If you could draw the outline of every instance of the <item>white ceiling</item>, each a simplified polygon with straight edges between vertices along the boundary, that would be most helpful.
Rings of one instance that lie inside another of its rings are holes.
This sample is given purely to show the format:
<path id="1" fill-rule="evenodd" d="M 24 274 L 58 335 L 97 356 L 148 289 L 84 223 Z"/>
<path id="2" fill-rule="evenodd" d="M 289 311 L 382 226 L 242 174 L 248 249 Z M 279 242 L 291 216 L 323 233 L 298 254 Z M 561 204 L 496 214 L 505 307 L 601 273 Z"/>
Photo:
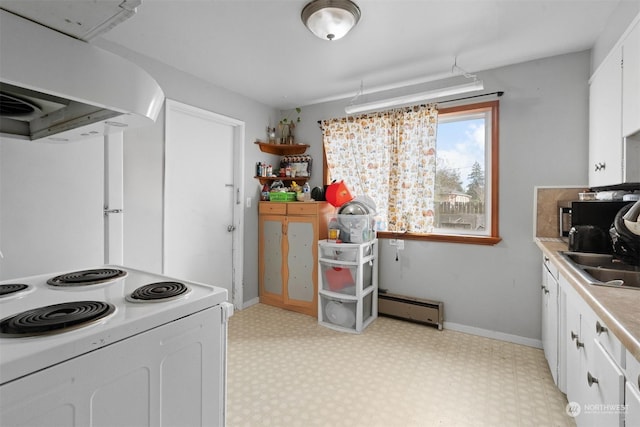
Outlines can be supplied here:
<path id="1" fill-rule="evenodd" d="M 317 38 L 305 28 L 299 16 L 308 0 L 144 0 L 135 15 L 100 37 L 109 42 L 119 44 L 210 82 L 274 107 L 285 109 L 355 95 L 362 86 L 368 92 L 390 87 L 417 83 L 451 76 L 454 62 L 468 72 L 481 74 L 482 70 L 591 48 L 620 0 L 355 0 L 363 12 L 359 24 L 343 39 L 331 42 Z M 38 4 L 39 20 L 85 6 L 81 14 L 91 13 L 91 1 L 31 0 L 1 0 L 0 6 L 10 8 L 12 4 Z M 96 0 L 100 3 L 114 0 Z"/>

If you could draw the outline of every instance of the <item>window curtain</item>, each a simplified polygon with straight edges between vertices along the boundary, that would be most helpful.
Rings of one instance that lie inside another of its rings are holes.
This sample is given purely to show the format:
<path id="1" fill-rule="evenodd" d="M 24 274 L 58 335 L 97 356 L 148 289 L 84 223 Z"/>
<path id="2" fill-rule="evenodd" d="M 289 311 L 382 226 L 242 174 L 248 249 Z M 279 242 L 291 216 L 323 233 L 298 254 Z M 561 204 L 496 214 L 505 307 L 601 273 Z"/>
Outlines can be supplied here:
<path id="1" fill-rule="evenodd" d="M 437 106 L 432 104 L 338 119 L 326 120 L 322 122 L 323 141 L 330 175 L 332 179 L 343 180 L 354 195 L 365 195 L 373 199 L 377 207 L 376 226 L 379 231 L 428 233 L 433 230 L 434 210 L 434 191 L 436 167 L 435 152 L 437 121 Z"/>

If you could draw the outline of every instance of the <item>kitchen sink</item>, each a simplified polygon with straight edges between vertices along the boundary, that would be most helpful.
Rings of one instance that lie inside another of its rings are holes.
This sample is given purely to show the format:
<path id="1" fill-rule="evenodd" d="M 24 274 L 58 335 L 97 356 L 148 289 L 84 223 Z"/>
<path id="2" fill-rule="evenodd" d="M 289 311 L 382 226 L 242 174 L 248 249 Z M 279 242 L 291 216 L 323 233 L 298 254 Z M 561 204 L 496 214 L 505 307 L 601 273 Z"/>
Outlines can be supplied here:
<path id="1" fill-rule="evenodd" d="M 626 264 L 615 258 L 611 255 L 604 254 L 573 252 L 561 252 L 561 254 L 580 274 L 588 283 L 599 286 L 622 287 L 640 290 L 640 267 Z"/>

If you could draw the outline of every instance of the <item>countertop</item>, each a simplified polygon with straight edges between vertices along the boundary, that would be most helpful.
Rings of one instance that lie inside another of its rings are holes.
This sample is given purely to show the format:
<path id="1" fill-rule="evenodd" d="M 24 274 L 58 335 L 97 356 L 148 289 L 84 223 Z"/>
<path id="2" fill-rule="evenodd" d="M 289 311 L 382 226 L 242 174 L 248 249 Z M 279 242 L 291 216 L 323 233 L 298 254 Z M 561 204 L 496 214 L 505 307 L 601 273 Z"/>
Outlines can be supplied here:
<path id="1" fill-rule="evenodd" d="M 599 286 L 590 284 L 580 277 L 578 273 L 558 252 L 567 250 L 567 244 L 559 239 L 541 239 L 536 239 L 536 243 L 547 257 L 557 266 L 561 274 L 580 295 L 625 347 L 636 359 L 640 361 L 640 290 Z"/>

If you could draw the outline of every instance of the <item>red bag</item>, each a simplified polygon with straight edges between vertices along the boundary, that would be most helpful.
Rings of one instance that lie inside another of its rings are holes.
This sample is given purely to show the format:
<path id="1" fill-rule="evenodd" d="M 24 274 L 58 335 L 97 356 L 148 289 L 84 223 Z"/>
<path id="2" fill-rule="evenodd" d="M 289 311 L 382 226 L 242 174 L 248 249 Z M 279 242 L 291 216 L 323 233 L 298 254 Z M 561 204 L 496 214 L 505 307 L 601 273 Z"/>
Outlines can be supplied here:
<path id="1" fill-rule="evenodd" d="M 325 200 L 335 207 L 339 207 L 346 203 L 350 201 L 354 198 L 351 194 L 349 190 L 343 181 L 333 183 L 328 186 L 325 193 Z"/>

